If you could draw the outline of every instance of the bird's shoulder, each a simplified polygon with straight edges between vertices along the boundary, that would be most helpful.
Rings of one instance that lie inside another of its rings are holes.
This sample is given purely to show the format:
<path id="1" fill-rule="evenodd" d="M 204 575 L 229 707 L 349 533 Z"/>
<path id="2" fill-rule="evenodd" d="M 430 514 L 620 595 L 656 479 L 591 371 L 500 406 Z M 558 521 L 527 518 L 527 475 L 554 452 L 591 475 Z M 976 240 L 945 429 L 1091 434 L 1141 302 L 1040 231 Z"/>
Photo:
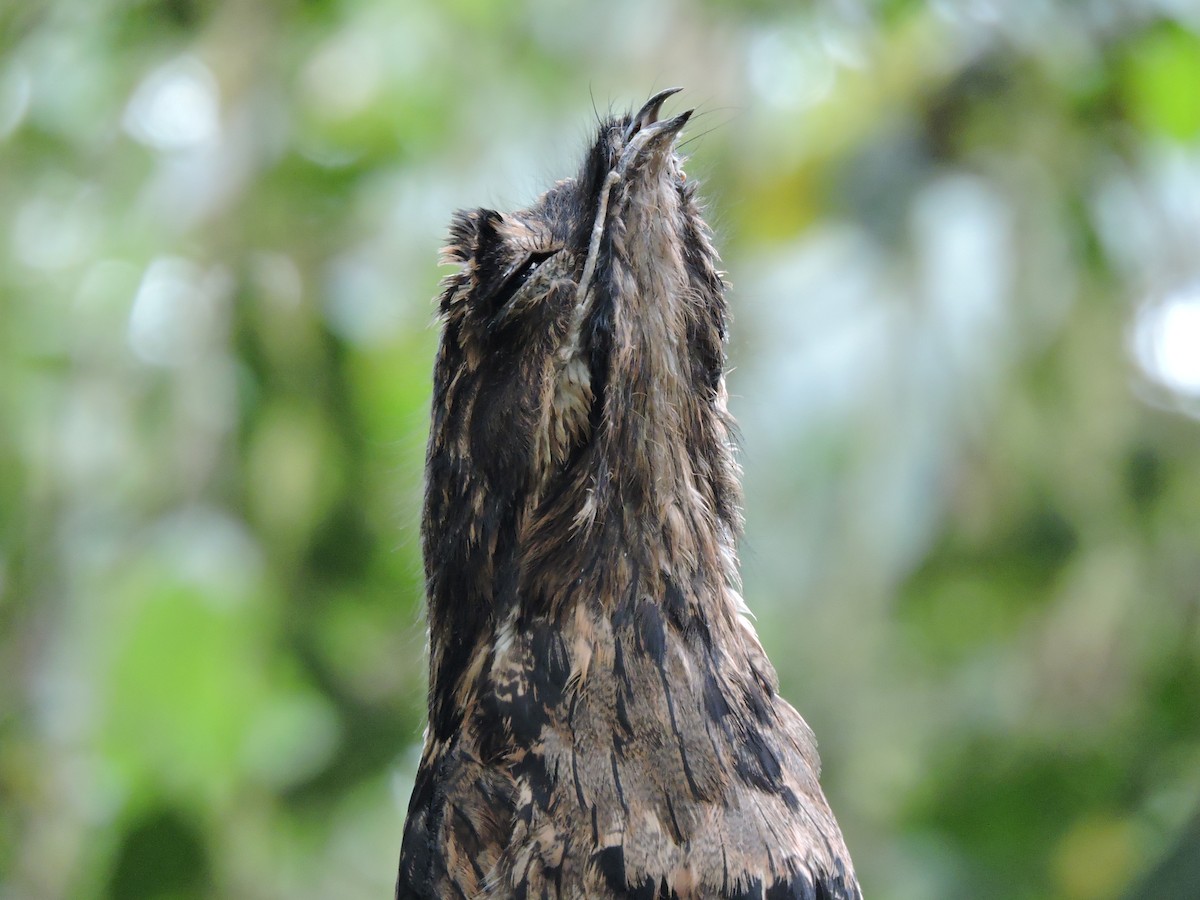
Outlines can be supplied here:
<path id="1" fill-rule="evenodd" d="M 498 624 L 494 639 L 477 649 L 459 693 L 465 718 L 453 735 L 428 739 L 410 810 L 401 863 L 401 882 L 408 874 L 415 896 L 645 897 L 649 898 L 756 897 L 854 898 L 859 896 L 841 836 L 819 787 L 816 749 L 806 723 L 777 693 L 773 670 L 755 641 L 719 640 L 675 626 L 659 605 L 646 600 L 609 615 Z"/>

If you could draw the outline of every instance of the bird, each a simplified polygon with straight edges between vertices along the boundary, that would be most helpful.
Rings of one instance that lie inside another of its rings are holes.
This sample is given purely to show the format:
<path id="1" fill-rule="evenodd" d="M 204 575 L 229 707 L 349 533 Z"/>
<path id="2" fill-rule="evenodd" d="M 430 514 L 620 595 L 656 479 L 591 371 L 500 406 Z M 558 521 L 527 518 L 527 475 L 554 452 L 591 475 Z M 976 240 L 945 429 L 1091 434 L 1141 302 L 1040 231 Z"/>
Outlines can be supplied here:
<path id="1" fill-rule="evenodd" d="M 726 391 L 727 289 L 694 180 L 686 178 L 678 140 L 693 111 L 659 119 L 673 88 L 657 92 L 636 112 L 602 118 L 577 176 L 557 182 L 527 208 L 510 213 L 483 208 L 455 212 L 442 260 L 455 266 L 436 301 L 442 329 L 434 369 L 422 528 L 429 638 L 428 725 L 403 831 L 396 898 L 792 898 L 854 900 L 861 892 L 845 842 L 820 786 L 815 736 L 784 698 L 740 593 L 737 543 L 742 527 L 739 461 Z"/>

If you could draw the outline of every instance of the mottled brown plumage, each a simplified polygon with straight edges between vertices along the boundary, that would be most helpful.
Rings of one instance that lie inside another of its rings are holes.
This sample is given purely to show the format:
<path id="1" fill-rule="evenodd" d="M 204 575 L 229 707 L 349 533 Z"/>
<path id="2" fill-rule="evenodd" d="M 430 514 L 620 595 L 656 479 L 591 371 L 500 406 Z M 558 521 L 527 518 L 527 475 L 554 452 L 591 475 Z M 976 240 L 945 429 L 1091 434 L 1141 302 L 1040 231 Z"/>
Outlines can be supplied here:
<path id="1" fill-rule="evenodd" d="M 690 113 L 658 122 L 664 91 L 634 115 L 604 121 L 578 178 L 560 182 L 528 209 L 508 215 L 482 209 L 456 215 L 446 256 L 462 268 L 447 279 L 439 306 L 444 328 L 436 365 L 424 528 L 430 635 L 429 726 L 404 835 L 396 897 L 857 898 L 860 892 L 840 832 L 820 789 L 814 738 L 799 714 L 778 695 L 775 674 L 749 622 L 739 592 L 735 539 L 740 529 L 739 484 L 724 385 L 725 289 L 691 183 L 684 178 L 674 144 Z"/>

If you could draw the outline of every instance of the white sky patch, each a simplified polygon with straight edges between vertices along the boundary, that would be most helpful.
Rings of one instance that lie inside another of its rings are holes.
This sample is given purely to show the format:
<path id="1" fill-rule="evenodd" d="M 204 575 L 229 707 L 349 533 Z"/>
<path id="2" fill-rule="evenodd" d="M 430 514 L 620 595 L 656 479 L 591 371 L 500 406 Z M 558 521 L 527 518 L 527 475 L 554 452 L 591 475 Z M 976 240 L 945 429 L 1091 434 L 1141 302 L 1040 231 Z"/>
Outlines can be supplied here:
<path id="1" fill-rule="evenodd" d="M 1145 304 L 1137 315 L 1133 331 L 1133 347 L 1136 360 L 1145 373 L 1151 378 L 1174 392 L 1191 396 L 1200 396 L 1200 282 L 1195 282 L 1161 300 Z"/>
<path id="2" fill-rule="evenodd" d="M 386 78 L 384 37 L 377 32 L 364 29 L 355 29 L 339 33 L 325 43 L 309 60 L 302 72 L 301 80 L 306 97 L 319 113 L 330 119 L 345 119 L 363 112 L 373 104 L 385 86 Z"/>
<path id="3" fill-rule="evenodd" d="M 761 32 L 753 37 L 748 55 L 748 71 L 749 81 L 758 95 L 774 106 L 793 109 L 804 109 L 817 105 L 832 92 L 836 74 L 835 67 L 823 44 L 810 34 L 793 31 L 788 32 L 772 30 Z"/>
<path id="4" fill-rule="evenodd" d="M 365 253 L 348 253 L 330 262 L 325 275 L 325 299 L 323 310 L 325 319 L 333 331 L 347 341 L 362 346 L 379 345 L 394 336 L 402 322 L 397 310 L 394 288 L 374 258 Z"/>
<path id="5" fill-rule="evenodd" d="M 982 178 L 957 174 L 944 176 L 921 190 L 913 203 L 912 218 L 921 293 L 930 307 L 930 323 L 939 333 L 945 351 L 951 355 L 950 362 L 959 373 L 978 365 L 1011 340 L 1004 314 L 1014 278 L 1013 267 L 1012 213 L 999 190 Z"/>
<path id="6" fill-rule="evenodd" d="M 203 270 L 193 261 L 176 257 L 160 257 L 150 263 L 139 285 L 130 315 L 128 337 L 131 348 L 138 358 L 153 365 L 172 367 L 192 362 L 202 355 L 216 315 L 214 291 L 206 284 Z"/>
<path id="7" fill-rule="evenodd" d="M 190 149 L 213 141 L 220 132 L 220 106 L 218 85 L 211 71 L 194 56 L 182 56 L 150 72 L 137 87 L 125 110 L 122 121 L 123 127 L 139 143 L 159 151 L 177 151 Z"/>
<path id="8" fill-rule="evenodd" d="M 76 189 L 56 185 L 42 192 L 36 192 L 20 206 L 13 221 L 12 246 L 15 256 L 24 264 L 35 269 L 50 270 L 61 269 L 87 260 L 93 251 L 102 227 L 95 191 L 89 185 L 81 185 Z"/>
<path id="9" fill-rule="evenodd" d="M 4 140 L 19 127 L 29 107 L 32 90 L 32 80 L 26 68 L 18 62 L 13 62 L 0 76 L 0 140 Z"/>

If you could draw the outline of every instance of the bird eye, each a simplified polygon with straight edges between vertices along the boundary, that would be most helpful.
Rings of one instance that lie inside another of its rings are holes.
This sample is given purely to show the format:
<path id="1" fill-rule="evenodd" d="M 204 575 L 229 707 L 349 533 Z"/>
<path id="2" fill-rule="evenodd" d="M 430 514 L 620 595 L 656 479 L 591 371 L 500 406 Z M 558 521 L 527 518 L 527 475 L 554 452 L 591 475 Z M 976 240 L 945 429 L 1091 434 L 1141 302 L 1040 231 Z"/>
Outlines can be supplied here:
<path id="1" fill-rule="evenodd" d="M 507 304 L 521 287 L 543 262 L 554 254 L 550 252 L 531 253 L 521 262 L 516 265 L 505 277 L 492 300 L 493 311 L 498 313 Z"/>

